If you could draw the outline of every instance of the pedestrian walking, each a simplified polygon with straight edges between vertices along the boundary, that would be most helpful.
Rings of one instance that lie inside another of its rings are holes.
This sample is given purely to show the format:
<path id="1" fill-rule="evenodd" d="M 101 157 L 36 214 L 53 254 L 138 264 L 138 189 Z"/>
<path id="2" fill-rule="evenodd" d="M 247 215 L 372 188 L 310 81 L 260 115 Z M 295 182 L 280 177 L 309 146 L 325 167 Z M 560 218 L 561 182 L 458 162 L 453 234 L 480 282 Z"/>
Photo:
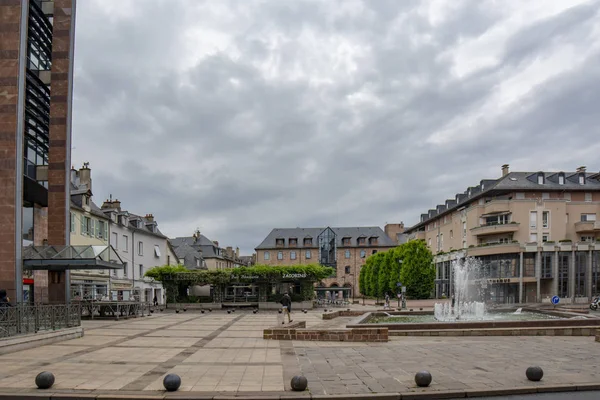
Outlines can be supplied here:
<path id="1" fill-rule="evenodd" d="M 156 294 L 153 299 L 153 303 L 155 307 L 158 306 L 158 300 Z"/>
<path id="2" fill-rule="evenodd" d="M 287 292 L 285 292 L 280 302 L 281 302 L 282 306 L 283 313 L 288 316 L 288 321 L 290 324 L 293 320 L 291 318 L 291 302 L 292 304 L 291 298 Z"/>

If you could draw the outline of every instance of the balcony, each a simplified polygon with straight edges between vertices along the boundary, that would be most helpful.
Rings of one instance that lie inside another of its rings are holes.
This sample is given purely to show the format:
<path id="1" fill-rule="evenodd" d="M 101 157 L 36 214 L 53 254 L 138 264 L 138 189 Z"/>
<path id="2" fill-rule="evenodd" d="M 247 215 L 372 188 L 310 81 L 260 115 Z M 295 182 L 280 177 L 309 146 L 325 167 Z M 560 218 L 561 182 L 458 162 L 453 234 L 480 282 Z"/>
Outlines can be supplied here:
<path id="1" fill-rule="evenodd" d="M 475 227 L 470 230 L 473 235 L 477 236 L 492 235 L 496 234 L 513 233 L 518 231 L 520 224 L 515 222 L 504 224 L 488 224 Z"/>
<path id="2" fill-rule="evenodd" d="M 577 233 L 594 232 L 599 231 L 600 229 L 600 222 L 598 221 L 581 221 L 576 223 L 575 224 L 575 230 Z"/>

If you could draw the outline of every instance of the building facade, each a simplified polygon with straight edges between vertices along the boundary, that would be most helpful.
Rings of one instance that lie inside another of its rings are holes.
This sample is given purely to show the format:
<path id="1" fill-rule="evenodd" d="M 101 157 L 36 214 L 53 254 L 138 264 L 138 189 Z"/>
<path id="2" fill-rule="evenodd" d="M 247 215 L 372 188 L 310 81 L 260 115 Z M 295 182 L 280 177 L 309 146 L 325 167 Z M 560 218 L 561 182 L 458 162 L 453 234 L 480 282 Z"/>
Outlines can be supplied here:
<path id="1" fill-rule="evenodd" d="M 91 246 L 107 246 L 109 234 L 109 217 L 93 202 L 91 170 L 86 162 L 79 170 L 71 169 L 71 178 L 70 231 L 70 243 L 74 246 L 86 245 Z M 110 286 L 110 272 L 106 270 L 91 270 L 72 270 L 70 274 L 70 290 L 72 299 L 101 299 L 108 297 Z"/>
<path id="2" fill-rule="evenodd" d="M 282 266 L 317 264 L 334 267 L 336 271 L 335 275 L 330 278 L 324 280 L 321 284 L 329 288 L 350 288 L 346 295 L 355 296 L 359 295 L 359 273 L 368 256 L 383 251 L 393 248 L 397 245 L 380 227 L 349 227 L 347 228 L 303 228 L 273 229 L 256 249 L 256 263 L 265 265 Z"/>
<path id="3" fill-rule="evenodd" d="M 111 277 L 111 293 L 116 295 L 118 299 L 129 300 L 133 295 L 133 299 L 150 302 L 156 297 L 160 304 L 165 303 L 165 294 L 162 284 L 144 276 L 147 270 L 156 266 L 162 266 L 167 264 L 174 265 L 177 261 L 169 251 L 169 247 L 166 236 L 161 233 L 152 214 L 148 214 L 143 217 L 122 209 L 120 200 L 106 200 L 100 210 L 109 218 L 108 231 L 109 242 L 123 261 L 124 269 L 117 271 L 113 271 Z"/>
<path id="4" fill-rule="evenodd" d="M 218 241 L 212 241 L 205 236 L 197 229 L 191 237 L 179 237 L 170 239 L 170 242 L 183 265 L 190 270 L 197 269 L 220 270 L 250 265 L 247 259 L 242 259 L 239 252 L 239 248 L 234 249 L 231 247 L 221 248 Z"/>
<path id="5" fill-rule="evenodd" d="M 0 93 L 0 152 L 0 219 L 3 228 L 0 234 L 0 288 L 6 289 L 12 302 L 32 301 L 41 302 L 63 302 L 68 300 L 68 270 L 23 272 L 23 245 L 53 245 L 60 246 L 69 244 L 69 180 L 71 137 L 71 114 L 75 11 L 75 0 L 23 0 L 0 2 Z"/>
<path id="6" fill-rule="evenodd" d="M 600 235 L 600 225 L 596 218 L 600 212 L 600 174 L 587 172 L 584 166 L 573 172 L 509 172 L 509 165 L 503 165 L 501 178 L 487 179 L 422 215 L 418 224 L 406 230 L 406 239 L 420 239 L 425 241 L 435 256 L 437 274 L 436 297 L 450 296 L 452 292 L 452 261 L 472 255 L 481 261 L 485 277 L 478 282 L 488 301 L 496 303 L 522 303 L 547 302 L 554 294 L 562 298 L 561 302 L 588 302 L 591 297 L 600 293 L 600 246 L 597 242 Z"/>

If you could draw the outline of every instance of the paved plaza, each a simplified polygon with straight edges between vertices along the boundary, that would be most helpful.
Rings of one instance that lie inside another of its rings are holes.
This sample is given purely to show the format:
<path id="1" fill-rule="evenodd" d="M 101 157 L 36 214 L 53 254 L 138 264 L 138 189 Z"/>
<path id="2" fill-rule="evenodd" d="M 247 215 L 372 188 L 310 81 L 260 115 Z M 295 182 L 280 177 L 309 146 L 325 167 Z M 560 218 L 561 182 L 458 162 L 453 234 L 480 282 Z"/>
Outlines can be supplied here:
<path id="1" fill-rule="evenodd" d="M 203 314 L 188 311 L 120 321 L 84 321 L 85 337 L 0 356 L 0 392 L 34 389 L 34 377 L 43 370 L 52 371 L 57 378 L 53 390 L 118 391 L 130 393 L 162 390 L 162 379 L 168 373 L 176 373 L 182 377 L 181 391 L 210 393 L 223 392 L 264 392 L 275 394 L 290 390 L 289 382 L 292 375 L 303 374 L 308 378 L 310 393 L 315 394 L 333 394 L 463 390 L 480 390 L 551 385 L 597 384 L 599 376 L 597 367 L 600 356 L 600 345 L 591 337 L 393 337 L 389 343 L 355 343 L 333 342 L 269 341 L 262 340 L 262 329 L 276 325 L 281 317 L 278 313 L 225 312 L 221 311 Z M 307 314 L 293 313 L 294 321 L 307 321 L 307 327 L 341 327 L 351 319 L 344 317 L 325 322 L 315 310 Z M 429 389 L 416 389 L 413 379 L 415 372 L 427 368 L 435 379 Z M 545 374 L 542 382 L 535 384 L 526 380 L 524 372 L 529 365 L 542 365 Z"/>

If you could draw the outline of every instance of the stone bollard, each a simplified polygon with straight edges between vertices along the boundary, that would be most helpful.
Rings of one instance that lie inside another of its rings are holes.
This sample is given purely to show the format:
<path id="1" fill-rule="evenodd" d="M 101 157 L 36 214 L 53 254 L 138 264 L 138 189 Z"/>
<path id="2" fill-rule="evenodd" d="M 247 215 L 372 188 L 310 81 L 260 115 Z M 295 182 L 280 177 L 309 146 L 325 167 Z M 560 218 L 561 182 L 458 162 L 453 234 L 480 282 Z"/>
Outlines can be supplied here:
<path id="1" fill-rule="evenodd" d="M 543 371 L 541 367 L 537 366 L 531 366 L 527 368 L 526 373 L 527 378 L 531 381 L 537 382 L 541 380 L 543 376 Z"/>
<path id="2" fill-rule="evenodd" d="M 203 310 L 201 310 L 201 312 L 203 315 L 205 311 Z"/>
<path id="3" fill-rule="evenodd" d="M 171 392 L 173 391 L 177 391 L 179 388 L 181 384 L 181 378 L 176 374 L 167 374 L 163 380 L 163 385 L 167 391 Z"/>
<path id="4" fill-rule="evenodd" d="M 307 383 L 307 378 L 304 376 L 294 376 L 291 380 L 291 387 L 293 391 L 304 391 L 307 389 L 308 381 Z"/>
<path id="5" fill-rule="evenodd" d="M 419 371 L 415 376 L 415 383 L 420 387 L 428 387 L 432 381 L 432 375 L 427 371 Z"/>
<path id="6" fill-rule="evenodd" d="M 48 389 L 52 387 L 55 381 L 55 379 L 54 375 L 50 372 L 45 371 L 40 373 L 36 376 L 35 381 L 36 386 L 40 389 Z"/>

